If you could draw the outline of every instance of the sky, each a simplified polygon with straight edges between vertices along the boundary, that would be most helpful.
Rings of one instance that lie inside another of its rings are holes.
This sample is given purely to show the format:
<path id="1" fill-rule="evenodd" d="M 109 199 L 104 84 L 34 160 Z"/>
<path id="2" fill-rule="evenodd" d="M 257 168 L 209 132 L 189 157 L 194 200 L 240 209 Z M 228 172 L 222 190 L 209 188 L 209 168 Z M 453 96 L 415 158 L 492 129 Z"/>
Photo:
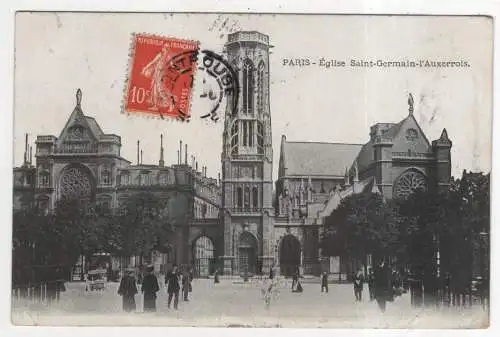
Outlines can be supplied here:
<path id="1" fill-rule="evenodd" d="M 274 158 L 274 179 L 277 175 L 281 134 L 291 141 L 363 143 L 368 142 L 370 126 L 378 122 L 398 122 L 408 115 L 408 93 L 415 97 L 415 117 L 430 141 L 438 138 L 445 127 L 452 142 L 452 175 L 461 176 L 462 170 L 491 171 L 492 68 L 493 24 L 487 17 L 292 15 L 147 14 L 127 13 L 17 13 L 15 33 L 14 166 L 23 164 L 24 134 L 28 133 L 33 146 L 36 135 L 59 135 L 75 105 L 75 92 L 80 87 L 83 93 L 82 109 L 86 115 L 96 118 L 104 132 L 118 134 L 122 140 L 122 156 L 135 163 L 136 143 L 140 139 L 144 164 L 157 164 L 159 159 L 160 134 L 164 133 L 165 161 L 167 165 L 175 163 L 180 140 L 188 144 L 189 155 L 195 155 L 200 166 L 207 166 L 207 174 L 215 178 L 220 170 L 223 122 L 213 123 L 199 118 L 207 108 L 199 97 L 203 89 L 197 77 L 194 89 L 190 123 L 121 114 L 126 79 L 128 75 L 130 45 L 132 33 L 145 33 L 200 41 L 200 48 L 221 53 L 229 30 L 257 30 L 269 36 L 272 46 L 270 58 L 270 97 Z M 440 61 L 468 61 L 469 68 L 370 68 L 303 66 L 284 66 L 283 59 L 306 59 L 318 63 L 321 58 L 328 60 L 385 60 L 426 59 Z"/>

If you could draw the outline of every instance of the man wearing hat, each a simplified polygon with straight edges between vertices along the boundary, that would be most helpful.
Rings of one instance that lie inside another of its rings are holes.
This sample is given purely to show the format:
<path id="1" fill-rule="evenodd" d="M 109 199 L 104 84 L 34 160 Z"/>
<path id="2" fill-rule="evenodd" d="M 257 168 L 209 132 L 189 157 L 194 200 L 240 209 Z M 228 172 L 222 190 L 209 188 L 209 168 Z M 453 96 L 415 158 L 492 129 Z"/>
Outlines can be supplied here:
<path id="1" fill-rule="evenodd" d="M 156 301 L 157 295 L 155 294 L 159 291 L 159 287 L 157 277 L 153 274 L 154 269 L 152 265 L 147 267 L 146 274 L 144 277 L 142 285 L 142 291 L 144 295 L 144 312 L 151 312 L 156 311 Z"/>
<path id="2" fill-rule="evenodd" d="M 174 264 L 171 271 L 167 273 L 166 277 L 165 278 L 165 283 L 167 287 L 168 297 L 168 308 L 170 308 L 172 298 L 174 298 L 174 309 L 177 309 L 178 307 L 179 296 L 180 288 L 179 280 L 180 276 L 177 265 L 175 264 Z"/>
<path id="3" fill-rule="evenodd" d="M 121 280 L 119 285 L 118 294 L 122 296 L 123 304 L 123 310 L 126 312 L 132 312 L 136 310 L 135 296 L 137 293 L 136 281 L 134 275 L 134 269 L 130 268 L 127 268 L 124 275 Z"/>

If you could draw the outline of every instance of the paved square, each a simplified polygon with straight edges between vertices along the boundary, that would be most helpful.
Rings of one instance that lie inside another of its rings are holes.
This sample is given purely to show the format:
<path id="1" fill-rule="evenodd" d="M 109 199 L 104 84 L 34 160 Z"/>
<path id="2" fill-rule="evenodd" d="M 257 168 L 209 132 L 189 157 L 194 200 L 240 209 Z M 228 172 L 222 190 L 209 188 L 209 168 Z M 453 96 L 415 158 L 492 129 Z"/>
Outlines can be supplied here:
<path id="1" fill-rule="evenodd" d="M 488 316 L 478 308 L 465 309 L 461 312 L 454 309 L 443 308 L 438 311 L 432 310 L 416 310 L 411 308 L 408 295 L 403 295 L 387 305 L 387 312 L 382 315 L 375 302 L 369 301 L 367 288 L 365 288 L 362 302 L 356 302 L 351 284 L 330 284 L 328 293 L 321 293 L 319 284 L 311 283 L 303 283 L 304 293 L 291 293 L 289 280 L 280 282 L 279 289 L 274 295 L 270 307 L 266 308 L 262 292 L 264 284 L 258 280 L 245 283 L 239 281 L 223 280 L 218 284 L 214 284 L 212 280 L 194 280 L 189 302 L 179 301 L 179 310 L 167 309 L 167 296 L 163 281 L 159 280 L 162 288 L 158 294 L 156 313 L 142 313 L 143 302 L 141 295 L 136 295 L 137 313 L 127 314 L 123 313 L 121 307 L 121 297 L 117 295 L 118 283 L 108 283 L 104 292 L 85 292 L 83 283 L 69 283 L 59 303 L 53 303 L 50 307 L 45 304 L 27 304 L 13 299 L 13 320 L 14 324 L 65 325 L 141 325 L 164 326 L 221 326 L 292 327 L 370 328 L 439 327 L 478 327 L 485 326 Z"/>

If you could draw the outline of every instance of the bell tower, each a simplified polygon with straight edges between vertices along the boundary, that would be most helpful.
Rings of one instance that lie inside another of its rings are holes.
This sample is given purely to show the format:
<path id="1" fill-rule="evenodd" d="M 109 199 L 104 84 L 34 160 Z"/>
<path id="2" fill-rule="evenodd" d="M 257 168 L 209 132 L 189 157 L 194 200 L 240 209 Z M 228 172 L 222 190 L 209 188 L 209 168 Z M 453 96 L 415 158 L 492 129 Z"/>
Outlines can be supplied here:
<path id="1" fill-rule="evenodd" d="M 272 241 L 272 218 L 274 214 L 272 199 L 272 141 L 269 96 L 269 36 L 253 31 L 242 31 L 229 34 L 225 49 L 228 62 L 238 76 L 239 90 L 238 103 L 235 107 L 228 101 L 225 117 L 222 158 L 222 220 L 224 227 L 224 272 L 243 275 L 268 272 L 273 260 Z"/>

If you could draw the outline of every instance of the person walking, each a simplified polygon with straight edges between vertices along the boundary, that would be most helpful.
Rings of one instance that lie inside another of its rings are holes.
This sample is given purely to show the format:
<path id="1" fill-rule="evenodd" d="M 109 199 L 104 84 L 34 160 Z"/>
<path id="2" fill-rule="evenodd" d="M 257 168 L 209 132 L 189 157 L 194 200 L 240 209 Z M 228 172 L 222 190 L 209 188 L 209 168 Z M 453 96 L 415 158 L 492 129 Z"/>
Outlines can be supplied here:
<path id="1" fill-rule="evenodd" d="M 328 275 L 326 271 L 322 273 L 321 280 L 321 292 L 322 292 L 326 291 L 324 292 L 328 293 Z"/>
<path id="2" fill-rule="evenodd" d="M 144 312 L 152 312 L 156 311 L 156 302 L 157 294 L 156 294 L 159 290 L 159 286 L 157 278 L 153 273 L 154 269 L 153 266 L 149 266 L 146 271 L 146 275 L 144 277 L 142 281 L 142 292 L 144 295 Z"/>
<path id="3" fill-rule="evenodd" d="M 120 282 L 118 293 L 122 298 L 122 304 L 124 312 L 132 312 L 136 310 L 135 296 L 138 292 L 136 285 L 136 281 L 133 275 L 134 271 L 133 269 L 127 269 L 125 273 Z"/>
<path id="4" fill-rule="evenodd" d="M 220 283 L 219 276 L 219 269 L 216 269 L 214 275 L 214 284 L 216 284 Z"/>
<path id="5" fill-rule="evenodd" d="M 165 284 L 167 287 L 168 299 L 167 306 L 170 310 L 172 299 L 174 299 L 174 309 L 178 309 L 179 294 L 180 288 L 179 280 L 180 276 L 178 270 L 178 268 L 176 264 L 174 264 L 172 270 L 168 272 L 165 278 Z"/>
<path id="6" fill-rule="evenodd" d="M 299 280 L 300 276 L 300 272 L 298 267 L 296 270 L 296 272 L 293 277 L 292 284 L 292 292 L 296 292 L 299 293 L 303 292 L 303 289 Z"/>
<path id="7" fill-rule="evenodd" d="M 356 301 L 361 302 L 362 300 L 362 295 L 364 283 L 364 278 L 362 272 L 360 268 L 355 274 L 353 278 L 354 291 L 356 299 Z"/>
<path id="8" fill-rule="evenodd" d="M 187 270 L 183 272 L 182 279 L 182 286 L 183 300 L 185 301 L 189 301 L 188 297 L 189 293 L 191 290 L 191 277 L 190 273 Z"/>
<path id="9" fill-rule="evenodd" d="M 367 281 L 369 293 L 370 301 L 373 301 L 375 297 L 374 292 L 374 276 L 373 271 L 371 267 L 369 267 L 368 270 Z"/>
<path id="10" fill-rule="evenodd" d="M 375 299 L 381 311 L 385 313 L 386 307 L 386 302 L 392 300 L 392 289 L 391 270 L 383 259 L 380 264 L 375 268 L 374 273 L 374 281 Z"/>

